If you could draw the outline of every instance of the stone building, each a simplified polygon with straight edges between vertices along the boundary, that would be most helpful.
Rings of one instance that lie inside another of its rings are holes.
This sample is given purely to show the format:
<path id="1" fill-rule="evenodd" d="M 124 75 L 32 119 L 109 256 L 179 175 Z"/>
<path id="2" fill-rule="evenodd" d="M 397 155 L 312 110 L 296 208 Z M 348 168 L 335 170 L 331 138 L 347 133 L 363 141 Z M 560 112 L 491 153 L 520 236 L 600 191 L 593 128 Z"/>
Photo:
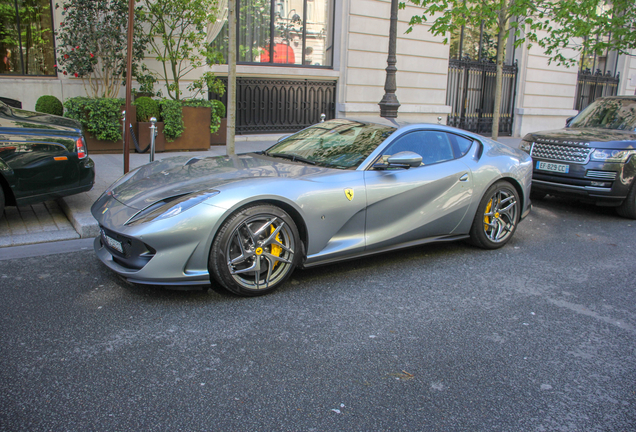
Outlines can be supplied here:
<path id="1" fill-rule="evenodd" d="M 330 117 L 371 118 L 379 115 L 378 103 L 383 96 L 388 45 L 390 0 L 239 0 L 238 111 L 237 134 L 293 131 L 317 120 L 323 111 Z M 475 57 L 487 60 L 492 47 L 488 34 L 481 31 L 477 48 L 475 32 L 466 31 L 458 47 L 458 35 L 451 35 L 450 45 L 430 33 L 426 24 L 415 27 L 413 32 L 406 34 L 409 18 L 420 10 L 410 6 L 399 12 L 397 51 L 397 96 L 400 102 L 399 119 L 408 121 L 443 122 L 488 133 L 488 106 L 492 101 L 493 65 L 477 64 Z M 510 40 L 506 55 L 508 67 L 502 124 L 506 125 L 502 135 L 520 136 L 529 131 L 562 127 L 566 119 L 577 113 L 591 87 L 585 82 L 600 78 L 583 74 L 577 66 L 569 68 L 553 65 L 537 46 L 513 48 Z M 38 22 L 21 23 L 11 12 L 10 5 L 3 10 L 1 32 L 22 35 L 13 44 L 0 43 L 4 58 L 0 66 L 0 96 L 20 101 L 25 109 L 33 109 L 38 96 L 49 94 L 62 99 L 86 94 L 80 79 L 59 74 L 53 66 L 55 62 L 53 32 L 63 19 L 53 0 L 30 0 L 43 10 Z M 607 55 L 582 61 L 582 66 L 603 71 L 597 91 L 622 95 L 636 92 L 636 57 Z M 221 12 L 217 21 L 208 27 L 208 41 L 221 49 L 227 45 L 227 12 Z M 221 77 L 228 75 L 226 64 L 199 69 L 187 78 L 194 79 L 205 70 L 211 70 Z M 42 36 L 38 46 L 30 40 L 28 31 L 37 32 Z M 148 57 L 145 63 L 152 68 L 158 68 L 157 62 Z M 220 10 L 226 11 L 227 0 L 220 0 Z M 23 1 L 10 2 L 19 8 Z"/>

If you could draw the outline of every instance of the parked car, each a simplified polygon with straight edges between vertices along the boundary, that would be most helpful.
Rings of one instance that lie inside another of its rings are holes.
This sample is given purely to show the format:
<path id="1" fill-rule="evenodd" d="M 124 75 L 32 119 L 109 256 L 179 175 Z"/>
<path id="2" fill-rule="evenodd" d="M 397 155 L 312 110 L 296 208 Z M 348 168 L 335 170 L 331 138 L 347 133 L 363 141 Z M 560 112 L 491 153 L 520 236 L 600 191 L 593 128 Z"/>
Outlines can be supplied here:
<path id="1" fill-rule="evenodd" d="M 0 217 L 3 213 L 5 205 L 26 205 L 91 190 L 94 183 L 95 174 L 93 162 L 88 156 L 80 124 L 74 120 L 62 117 L 13 108 L 0 101 Z"/>
<path id="2" fill-rule="evenodd" d="M 511 239 L 519 222 L 530 210 L 531 159 L 527 154 L 486 138 L 444 125 L 413 124 L 400 127 L 339 119 L 311 126 L 283 140 L 266 151 L 229 157 L 176 157 L 156 161 L 128 173 L 106 190 L 90 209 L 102 229 L 94 243 L 96 254 L 107 266 L 131 282 L 170 285 L 209 284 L 211 279 L 235 294 L 251 296 L 270 292 L 284 282 L 296 266 L 309 267 L 431 242 L 469 239 L 477 246 L 488 249 L 500 248 Z"/>
<path id="3" fill-rule="evenodd" d="M 570 197 L 604 206 L 615 206 L 619 214 L 627 218 L 636 219 L 636 124 L 636 96 L 618 96 L 597 99 L 575 117 L 569 120 L 565 129 L 538 132 L 527 134 L 519 147 L 533 157 L 533 196 L 540 197 L 550 194 Z"/>

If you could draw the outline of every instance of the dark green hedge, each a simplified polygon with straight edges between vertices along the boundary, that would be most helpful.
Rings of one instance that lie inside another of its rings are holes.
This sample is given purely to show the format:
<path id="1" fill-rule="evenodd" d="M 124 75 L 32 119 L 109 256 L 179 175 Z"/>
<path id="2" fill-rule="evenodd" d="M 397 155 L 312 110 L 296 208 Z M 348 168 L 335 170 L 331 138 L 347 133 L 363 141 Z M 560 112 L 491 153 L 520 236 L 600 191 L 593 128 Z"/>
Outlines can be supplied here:
<path id="1" fill-rule="evenodd" d="M 37 101 L 35 107 L 35 111 L 43 113 L 51 114 L 55 115 L 62 116 L 64 111 L 64 108 L 61 102 L 57 97 L 50 95 L 42 95 Z"/>

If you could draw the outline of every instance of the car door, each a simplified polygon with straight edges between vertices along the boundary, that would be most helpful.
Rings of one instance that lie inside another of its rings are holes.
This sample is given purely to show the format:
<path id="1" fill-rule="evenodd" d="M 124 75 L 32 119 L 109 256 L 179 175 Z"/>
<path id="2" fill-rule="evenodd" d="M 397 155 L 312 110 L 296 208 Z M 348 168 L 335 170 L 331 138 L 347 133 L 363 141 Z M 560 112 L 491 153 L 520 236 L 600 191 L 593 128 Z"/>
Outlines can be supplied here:
<path id="1" fill-rule="evenodd" d="M 372 167 L 364 173 L 367 198 L 366 229 L 365 228 L 366 249 L 370 251 L 424 239 L 448 235 L 452 233 L 465 216 L 473 195 L 473 185 L 472 172 L 462 159 L 472 144 L 472 140 L 457 135 L 435 130 L 416 130 L 399 137 L 388 146 L 382 156 L 386 156 L 409 150 L 422 156 L 422 166 L 409 168 Z"/>

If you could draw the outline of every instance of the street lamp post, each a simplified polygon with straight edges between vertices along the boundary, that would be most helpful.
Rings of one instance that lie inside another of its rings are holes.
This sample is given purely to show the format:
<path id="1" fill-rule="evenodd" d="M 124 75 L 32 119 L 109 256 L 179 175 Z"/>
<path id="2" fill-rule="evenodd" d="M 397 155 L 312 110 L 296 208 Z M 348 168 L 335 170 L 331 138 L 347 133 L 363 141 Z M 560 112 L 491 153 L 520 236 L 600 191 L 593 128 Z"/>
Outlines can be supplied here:
<path id="1" fill-rule="evenodd" d="M 396 83 L 396 74 L 397 70 L 396 65 L 397 61 L 396 56 L 397 28 L 398 0 L 391 0 L 391 13 L 390 22 L 389 45 L 387 63 L 388 65 L 386 69 L 385 93 L 382 99 L 379 103 L 382 117 L 389 118 L 397 118 L 400 104 L 395 93 L 397 88 Z"/>

